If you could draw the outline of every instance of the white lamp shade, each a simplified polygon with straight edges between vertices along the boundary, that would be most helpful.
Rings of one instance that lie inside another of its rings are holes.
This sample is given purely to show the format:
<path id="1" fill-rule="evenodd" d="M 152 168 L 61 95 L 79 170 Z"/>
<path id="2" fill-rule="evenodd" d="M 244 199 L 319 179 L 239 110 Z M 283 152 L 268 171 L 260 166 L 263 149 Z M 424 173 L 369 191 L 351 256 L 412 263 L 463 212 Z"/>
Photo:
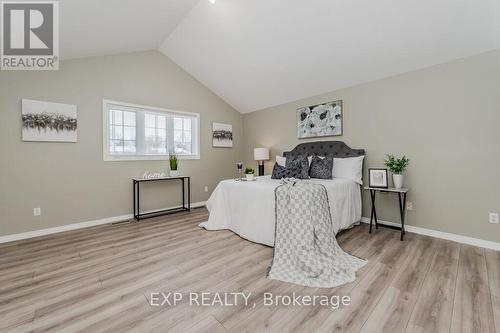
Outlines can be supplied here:
<path id="1" fill-rule="evenodd" d="M 254 160 L 258 161 L 262 161 L 269 160 L 269 149 L 267 148 L 254 148 Z"/>

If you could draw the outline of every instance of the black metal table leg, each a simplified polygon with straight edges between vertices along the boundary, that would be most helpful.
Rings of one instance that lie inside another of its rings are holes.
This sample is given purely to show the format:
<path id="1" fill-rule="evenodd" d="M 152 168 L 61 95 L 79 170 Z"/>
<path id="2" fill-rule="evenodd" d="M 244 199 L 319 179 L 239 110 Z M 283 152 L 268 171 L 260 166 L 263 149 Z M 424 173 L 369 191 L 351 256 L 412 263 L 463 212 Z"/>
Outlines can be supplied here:
<path id="1" fill-rule="evenodd" d="M 371 190 L 370 192 L 371 196 L 372 206 L 371 219 L 370 224 L 372 221 L 372 216 L 376 224 L 375 225 L 376 229 L 378 230 L 378 220 L 376 210 L 375 199 L 376 201 L 376 190 Z"/>
<path id="2" fill-rule="evenodd" d="M 191 204 L 190 189 L 190 178 L 187 178 L 188 186 L 188 210 L 192 209 L 191 208 Z"/>
<path id="3" fill-rule="evenodd" d="M 372 229 L 373 213 L 373 207 L 372 207 L 371 211 L 370 224 L 369 233 L 372 233 Z M 371 204 L 373 205 L 373 203 Z"/>
<path id="4" fill-rule="evenodd" d="M 133 215 L 135 219 L 137 215 L 136 212 L 136 182 L 134 179 L 133 184 Z"/>
<path id="5" fill-rule="evenodd" d="M 138 222 L 140 219 L 140 182 L 137 182 L 137 216 L 136 218 Z"/>
<path id="6" fill-rule="evenodd" d="M 401 194 L 402 193 L 398 193 L 399 203 L 400 210 L 401 226 L 401 240 L 402 242 L 405 234 L 405 229 L 404 225 L 405 219 L 405 215 L 406 197 L 406 193 L 403 194 L 403 199 L 402 201 Z"/>
<path id="7" fill-rule="evenodd" d="M 184 178 L 180 179 L 182 180 L 182 208 L 185 209 L 186 209 L 185 204 L 185 182 Z"/>
<path id="8" fill-rule="evenodd" d="M 377 221 L 376 219 L 375 202 L 375 195 L 376 191 L 372 190 L 370 190 L 371 201 L 372 205 L 370 221 L 370 226 L 369 233 L 373 232 L 372 231 L 372 222 L 374 217 L 375 217 L 375 221 L 377 229 L 378 229 Z"/>

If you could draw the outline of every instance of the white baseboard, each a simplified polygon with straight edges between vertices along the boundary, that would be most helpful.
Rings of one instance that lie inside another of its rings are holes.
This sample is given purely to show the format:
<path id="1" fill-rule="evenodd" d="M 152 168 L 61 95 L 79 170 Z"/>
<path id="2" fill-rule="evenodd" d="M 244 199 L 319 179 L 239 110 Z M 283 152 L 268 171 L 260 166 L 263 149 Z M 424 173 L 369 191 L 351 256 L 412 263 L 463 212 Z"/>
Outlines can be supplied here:
<path id="1" fill-rule="evenodd" d="M 89 221 L 66 225 L 50 228 L 21 233 L 3 236 L 0 236 L 0 244 L 10 242 L 26 239 L 42 236 L 73 230 L 91 227 L 101 225 L 115 223 L 130 220 L 134 218 L 133 214 L 127 214 L 125 215 L 111 217 Z M 190 208 L 196 208 L 205 206 L 206 202 L 204 201 L 202 202 L 192 203 Z M 172 207 L 142 212 L 143 213 L 150 213 L 158 211 L 164 209 L 169 209 L 180 208 L 180 206 Z"/>
<path id="2" fill-rule="evenodd" d="M 10 242 L 37 237 L 73 230 L 81 229 L 101 225 L 115 223 L 133 219 L 133 214 L 128 214 L 124 215 L 111 217 L 56 227 L 9 235 L 0 236 L 0 244 Z M 450 233 L 408 225 L 405 226 L 406 231 L 433 237 L 457 242 L 489 249 L 500 251 L 500 243 Z M 206 202 L 191 203 L 191 208 L 196 208 L 205 206 Z M 400 223 L 396 223 L 388 221 L 379 220 L 380 223 L 395 226 L 400 226 Z M 361 222 L 369 224 L 370 220 L 368 217 L 362 217 Z M 156 210 L 146 211 L 145 213 L 155 212 Z M 180 208 L 178 207 L 169 207 L 172 208 Z"/>
<path id="3" fill-rule="evenodd" d="M 496 242 L 479 239 L 466 236 L 460 235 L 429 229 L 407 225 L 405 223 L 405 230 L 409 232 L 433 237 L 452 241 L 484 248 L 489 249 L 500 251 L 500 243 Z M 385 224 L 393 226 L 400 227 L 402 224 L 386 221 L 380 220 L 378 220 L 381 224 Z M 362 217 L 361 222 L 370 224 L 370 218 L 366 217 Z"/>

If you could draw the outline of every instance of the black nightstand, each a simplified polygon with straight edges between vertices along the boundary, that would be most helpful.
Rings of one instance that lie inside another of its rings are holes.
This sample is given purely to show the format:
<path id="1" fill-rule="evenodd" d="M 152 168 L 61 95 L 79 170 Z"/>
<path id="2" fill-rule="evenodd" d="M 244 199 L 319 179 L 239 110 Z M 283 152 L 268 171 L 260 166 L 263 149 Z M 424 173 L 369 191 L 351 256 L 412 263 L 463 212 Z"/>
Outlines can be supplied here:
<path id="1" fill-rule="evenodd" d="M 365 187 L 365 189 L 370 191 L 372 207 L 370 221 L 370 227 L 369 232 L 372 233 L 372 223 L 374 219 L 375 223 L 376 230 L 380 226 L 398 230 L 401 230 L 401 240 L 402 242 L 405 234 L 404 221 L 405 223 L 405 216 L 406 196 L 409 191 L 409 188 L 402 188 L 398 189 L 394 188 L 383 188 Z M 397 227 L 378 223 L 375 205 L 375 198 L 376 192 L 396 193 L 398 194 L 400 215 L 401 221 L 401 227 Z"/>

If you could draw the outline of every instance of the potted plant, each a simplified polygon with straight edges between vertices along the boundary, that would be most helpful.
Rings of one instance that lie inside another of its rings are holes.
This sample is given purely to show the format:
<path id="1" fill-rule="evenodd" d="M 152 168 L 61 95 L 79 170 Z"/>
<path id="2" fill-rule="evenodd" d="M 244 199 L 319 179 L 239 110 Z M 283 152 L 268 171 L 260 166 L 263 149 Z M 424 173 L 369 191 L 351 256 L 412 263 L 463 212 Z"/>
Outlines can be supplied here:
<path id="1" fill-rule="evenodd" d="M 246 179 L 247 181 L 251 181 L 254 180 L 254 176 L 255 172 L 254 169 L 250 168 L 251 167 L 246 167 L 244 171 L 245 175 L 246 175 Z"/>
<path id="2" fill-rule="evenodd" d="M 176 177 L 179 175 L 178 166 L 178 160 L 176 154 L 172 153 L 170 153 L 169 156 L 170 172 L 170 176 L 172 177 Z"/>
<path id="3" fill-rule="evenodd" d="M 406 170 L 410 160 L 404 155 L 400 158 L 397 158 L 393 155 L 388 154 L 385 160 L 385 165 L 393 174 L 393 183 L 395 188 L 399 189 L 403 187 L 404 178 L 402 173 Z"/>

